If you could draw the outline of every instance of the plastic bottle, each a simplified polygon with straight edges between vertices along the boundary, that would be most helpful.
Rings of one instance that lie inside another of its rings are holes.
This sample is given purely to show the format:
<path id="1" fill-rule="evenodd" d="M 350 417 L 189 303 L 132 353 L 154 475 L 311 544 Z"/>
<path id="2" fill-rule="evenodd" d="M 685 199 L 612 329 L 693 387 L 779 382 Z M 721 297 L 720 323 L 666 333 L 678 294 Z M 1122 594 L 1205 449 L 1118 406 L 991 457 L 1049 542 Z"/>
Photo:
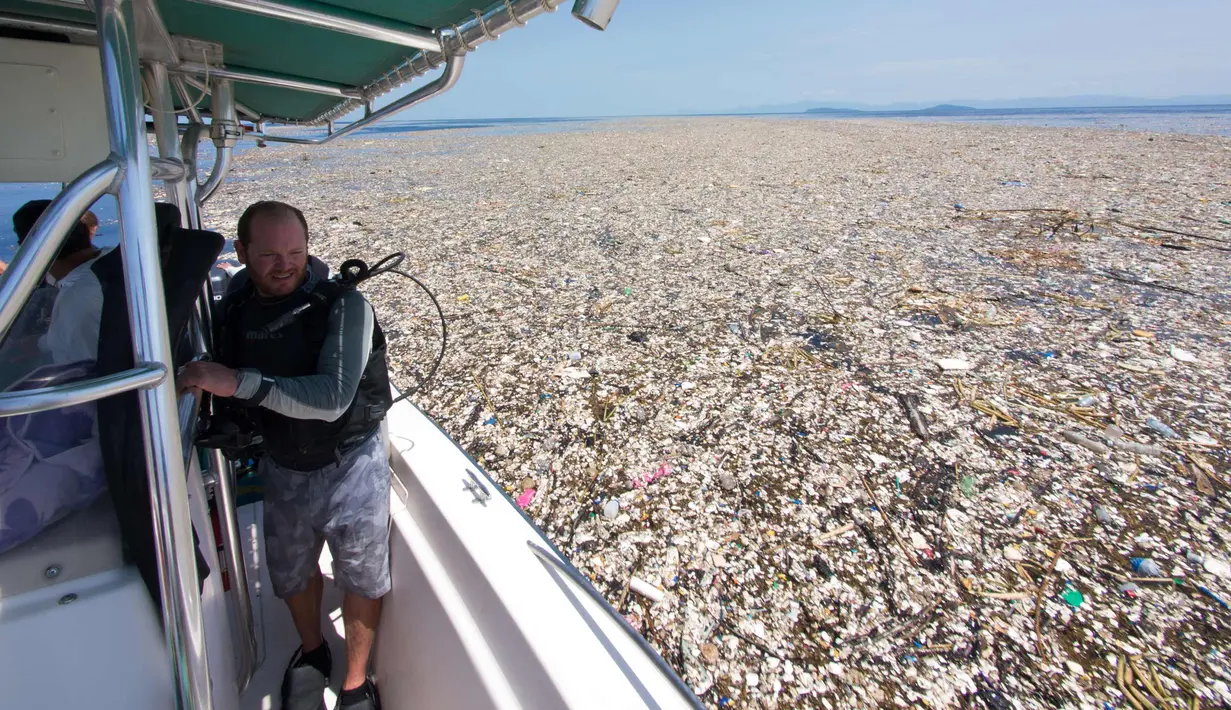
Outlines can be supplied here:
<path id="1" fill-rule="evenodd" d="M 1211 557 L 1207 555 L 1203 560 L 1202 565 L 1205 571 L 1216 576 L 1226 578 L 1231 577 L 1231 566 L 1226 561 Z"/>
<path id="2" fill-rule="evenodd" d="M 1131 566 L 1134 572 L 1145 577 L 1159 577 L 1163 576 L 1162 571 L 1158 564 L 1153 560 L 1149 558 L 1142 558 L 1138 557 L 1129 559 Z"/>
<path id="3" fill-rule="evenodd" d="M 1181 438 L 1178 433 L 1166 424 L 1151 416 L 1145 418 L 1145 423 L 1147 427 L 1161 434 L 1166 438 L 1175 439 Z"/>

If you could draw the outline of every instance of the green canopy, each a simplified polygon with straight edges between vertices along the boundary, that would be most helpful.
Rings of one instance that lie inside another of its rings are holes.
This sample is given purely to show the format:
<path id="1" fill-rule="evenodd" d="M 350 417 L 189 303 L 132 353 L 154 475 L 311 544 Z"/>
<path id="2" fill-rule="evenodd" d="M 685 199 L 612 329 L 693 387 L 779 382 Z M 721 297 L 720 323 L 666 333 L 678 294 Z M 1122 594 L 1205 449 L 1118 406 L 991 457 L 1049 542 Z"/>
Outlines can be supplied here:
<path id="1" fill-rule="evenodd" d="M 204 56 L 196 56 L 184 47 L 202 48 L 202 42 L 222 46 L 222 66 L 229 70 L 278 75 L 343 87 L 351 98 L 240 81 L 235 82 L 235 100 L 249 110 L 275 122 L 325 122 L 444 62 L 443 52 L 463 52 L 545 10 L 552 10 L 564 0 L 464 0 L 275 0 L 239 0 L 231 3 L 206 0 L 154 0 L 166 29 L 174 40 L 199 40 L 194 44 L 179 43 L 181 63 L 214 64 Z M 393 27 L 419 33 L 430 42 L 434 32 L 443 48 L 439 51 L 362 36 L 362 32 L 321 27 L 275 15 L 283 8 L 383 27 Z M 26 0 L 0 0 L 0 12 L 93 26 L 93 13 L 66 0 L 53 2 Z M 243 10 L 222 6 L 251 3 Z M 275 12 L 261 11 L 272 6 Z"/>

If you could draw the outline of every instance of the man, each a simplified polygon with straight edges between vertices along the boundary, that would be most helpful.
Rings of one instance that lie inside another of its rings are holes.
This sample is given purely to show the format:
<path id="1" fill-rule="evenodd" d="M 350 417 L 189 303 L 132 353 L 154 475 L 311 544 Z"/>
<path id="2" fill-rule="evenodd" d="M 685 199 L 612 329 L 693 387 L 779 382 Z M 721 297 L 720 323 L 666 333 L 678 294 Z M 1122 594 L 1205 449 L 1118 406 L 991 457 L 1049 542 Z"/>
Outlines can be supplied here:
<path id="1" fill-rule="evenodd" d="M 87 227 L 90 239 L 93 240 L 97 233 L 100 225 L 97 215 L 90 210 L 87 210 L 81 218 L 81 222 Z"/>
<path id="2" fill-rule="evenodd" d="M 14 229 L 18 237 L 18 245 L 22 244 L 34 222 L 50 202 L 49 200 L 36 200 L 27 203 L 13 215 Z M 81 219 L 81 223 L 86 227 L 88 234 L 88 239 L 92 241 L 98 230 L 99 222 L 96 215 L 91 211 L 87 210 Z M 34 219 L 29 219 L 29 214 L 21 216 L 20 221 L 18 216 L 24 210 L 32 210 Z M 7 264 L 0 259 L 0 276 L 7 270 Z"/>
<path id="3" fill-rule="evenodd" d="M 40 348 L 56 365 L 87 360 L 96 360 L 102 304 L 102 287 L 91 267 L 105 252 L 92 246 L 90 227 L 83 221 L 75 225 L 49 269 L 47 281 L 57 289 L 46 332 L 39 341 Z M 25 204 L 13 214 L 12 221 L 19 245 L 24 243 L 37 220 L 50 204 L 51 200 L 33 200 Z"/>
<path id="4" fill-rule="evenodd" d="M 381 422 L 391 402 L 383 339 L 370 305 L 355 289 L 322 279 L 308 268 L 308 225 L 300 210 L 280 202 L 257 202 L 246 210 L 238 223 L 236 251 L 249 280 L 224 299 L 219 319 L 219 362 L 193 362 L 181 369 L 178 380 L 181 390 L 196 386 L 245 408 L 265 444 L 257 469 L 265 486 L 264 514 L 267 557 L 275 594 L 286 601 L 302 642 L 282 680 L 282 703 L 285 710 L 321 709 L 332 662 L 320 625 L 323 582 L 317 562 L 324 542 L 330 544 L 336 584 L 344 591 L 343 612 L 348 667 L 338 707 L 353 710 L 379 709 L 379 696 L 366 671 L 384 596 L 390 589 L 388 533 L 390 470 Z"/>

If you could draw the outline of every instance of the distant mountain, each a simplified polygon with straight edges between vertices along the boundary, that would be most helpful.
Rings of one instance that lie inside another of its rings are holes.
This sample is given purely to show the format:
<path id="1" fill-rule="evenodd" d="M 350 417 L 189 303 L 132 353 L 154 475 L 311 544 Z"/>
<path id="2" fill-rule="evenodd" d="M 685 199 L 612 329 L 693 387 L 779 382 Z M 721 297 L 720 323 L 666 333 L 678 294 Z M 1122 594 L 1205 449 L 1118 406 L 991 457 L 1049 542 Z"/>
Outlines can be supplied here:
<path id="1" fill-rule="evenodd" d="M 977 113 L 980 109 L 967 106 L 948 104 L 941 104 L 919 110 L 891 111 L 897 114 L 915 114 L 923 116 L 950 116 Z M 805 113 L 818 114 L 847 115 L 886 113 L 886 111 L 873 111 L 853 109 L 819 107 L 806 110 Z"/>
<path id="2" fill-rule="evenodd" d="M 742 107 L 718 113 L 748 114 L 757 113 L 813 113 L 855 111 L 879 113 L 913 111 L 923 112 L 955 106 L 965 109 L 1095 108 L 1118 107 L 1220 105 L 1231 105 L 1231 94 L 1217 95 L 1190 95 L 1166 98 L 1150 98 L 1108 95 L 1085 95 L 1061 97 L 1042 97 L 986 100 L 972 99 L 953 99 L 937 104 L 933 102 L 900 102 L 880 105 L 851 102 L 832 102 L 810 101 Z M 828 111 L 815 111 L 815 109 L 828 109 Z"/>

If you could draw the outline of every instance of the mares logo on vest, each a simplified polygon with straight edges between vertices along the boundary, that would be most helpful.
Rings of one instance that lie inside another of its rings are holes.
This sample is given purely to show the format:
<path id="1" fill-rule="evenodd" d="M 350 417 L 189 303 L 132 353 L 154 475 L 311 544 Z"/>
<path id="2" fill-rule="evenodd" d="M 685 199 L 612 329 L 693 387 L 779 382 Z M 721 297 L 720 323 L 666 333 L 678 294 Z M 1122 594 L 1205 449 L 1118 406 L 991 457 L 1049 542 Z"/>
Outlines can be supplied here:
<path id="1" fill-rule="evenodd" d="M 330 315 L 336 301 L 344 294 L 354 289 L 354 284 L 310 280 L 304 287 L 277 302 L 266 302 L 259 298 L 250 282 L 224 299 L 217 342 L 220 347 L 219 360 L 230 367 L 257 369 L 264 377 L 301 377 L 317 374 L 318 361 L 329 330 Z M 279 466 L 295 470 L 314 470 L 338 461 L 345 452 L 367 439 L 376 429 L 392 404 L 386 361 L 386 342 L 379 324 L 374 322 L 370 354 L 354 398 L 347 410 L 334 421 L 292 418 L 262 407 L 253 408 L 250 417 L 255 430 L 263 437 L 266 451 Z"/>

